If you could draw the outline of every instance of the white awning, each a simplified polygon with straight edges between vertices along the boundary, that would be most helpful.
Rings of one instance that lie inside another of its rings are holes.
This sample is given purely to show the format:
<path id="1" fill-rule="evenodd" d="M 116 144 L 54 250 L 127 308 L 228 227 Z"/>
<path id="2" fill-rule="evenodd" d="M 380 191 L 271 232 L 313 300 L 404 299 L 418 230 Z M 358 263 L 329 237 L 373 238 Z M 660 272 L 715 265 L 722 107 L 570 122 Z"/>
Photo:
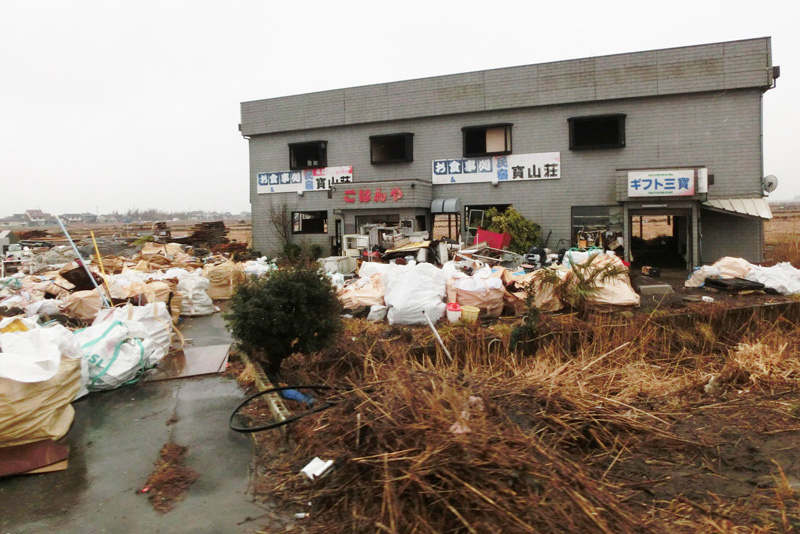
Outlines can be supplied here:
<path id="1" fill-rule="evenodd" d="M 715 199 L 702 202 L 702 206 L 713 210 L 765 219 L 772 219 L 772 214 L 767 201 L 763 198 L 735 198 L 731 199 Z"/>
<path id="2" fill-rule="evenodd" d="M 446 213 L 460 213 L 459 198 L 448 198 L 446 199 L 433 199 L 431 203 L 431 214 Z"/>

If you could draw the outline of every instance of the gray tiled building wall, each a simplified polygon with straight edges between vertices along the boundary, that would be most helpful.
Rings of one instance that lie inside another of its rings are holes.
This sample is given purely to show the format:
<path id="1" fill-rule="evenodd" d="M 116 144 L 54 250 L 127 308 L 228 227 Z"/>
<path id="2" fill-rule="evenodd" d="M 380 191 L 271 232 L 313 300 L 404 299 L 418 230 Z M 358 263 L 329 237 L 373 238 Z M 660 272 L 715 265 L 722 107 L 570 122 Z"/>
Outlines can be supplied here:
<path id="1" fill-rule="evenodd" d="M 308 193 L 301 197 L 295 194 L 256 194 L 255 174 L 261 172 L 288 170 L 289 164 L 288 143 L 322 139 L 328 142 L 328 166 L 354 165 L 354 182 L 416 180 L 431 182 L 431 160 L 462 156 L 462 126 L 503 122 L 512 122 L 513 153 L 561 152 L 562 178 L 558 180 L 503 183 L 496 187 L 488 183 L 433 186 L 433 198 L 459 198 L 462 205 L 512 203 L 516 209 L 542 226 L 545 235 L 552 229 L 552 243 L 570 236 L 570 207 L 577 206 L 616 204 L 616 178 L 619 169 L 662 167 L 707 166 L 715 181 L 709 192 L 709 198 L 760 197 L 761 161 L 760 115 L 761 93 L 758 89 L 543 107 L 320 129 L 251 137 L 250 141 L 251 193 L 254 222 L 254 242 L 256 249 L 275 254 L 275 244 L 269 241 L 270 227 L 264 224 L 270 202 L 285 202 L 294 211 L 331 210 L 353 208 L 343 203 L 341 191 L 336 191 L 329 200 L 324 192 Z M 567 119 L 571 117 L 607 113 L 626 113 L 626 148 L 570 152 Z M 370 164 L 369 136 L 408 131 L 414 133 L 414 162 L 377 166 Z M 327 245 L 327 236 L 304 236 L 306 242 Z"/>
<path id="2" fill-rule="evenodd" d="M 736 216 L 704 209 L 701 212 L 701 248 L 700 259 L 701 263 L 712 263 L 725 256 L 741 257 L 750 262 L 762 262 L 761 252 L 764 248 L 762 225 L 760 219 Z"/>
<path id="3" fill-rule="evenodd" d="M 280 249 L 268 222 L 270 202 L 285 203 L 293 211 L 329 210 L 329 232 L 333 233 L 333 211 L 355 207 L 343 203 L 342 192 L 295 194 L 256 195 L 256 173 L 289 170 L 288 143 L 317 140 L 328 141 L 328 166 L 353 165 L 355 182 L 419 180 L 428 186 L 406 191 L 401 208 L 404 214 L 434 198 L 459 198 L 462 205 L 509 203 L 542 226 L 544 236 L 552 229 L 551 246 L 570 235 L 570 207 L 617 204 L 617 178 L 623 169 L 704 166 L 715 176 L 708 198 L 760 197 L 762 172 L 761 95 L 772 81 L 769 38 L 511 68 L 354 88 L 252 102 L 242 103 L 242 133 L 250 137 L 250 175 L 254 247 L 271 255 Z M 513 154 L 561 152 L 562 179 L 502 184 L 495 187 L 488 183 L 431 186 L 431 160 L 462 156 L 462 126 L 512 122 Z M 619 149 L 569 151 L 568 117 L 609 113 L 626 113 L 626 147 Z M 414 162 L 378 166 L 370 164 L 369 135 L 414 132 Z M 740 224 L 746 234 L 737 256 L 760 255 L 760 221 Z M 715 220 L 712 215 L 704 224 L 703 257 L 706 262 L 712 252 Z M 299 239 L 328 247 L 328 235 L 306 236 Z"/>
<path id="4" fill-rule="evenodd" d="M 770 38 L 754 39 L 523 66 L 342 89 L 242 103 L 242 134 L 247 136 L 278 132 L 485 111 L 637 97 L 652 97 L 699 92 L 771 86 L 772 80 Z"/>

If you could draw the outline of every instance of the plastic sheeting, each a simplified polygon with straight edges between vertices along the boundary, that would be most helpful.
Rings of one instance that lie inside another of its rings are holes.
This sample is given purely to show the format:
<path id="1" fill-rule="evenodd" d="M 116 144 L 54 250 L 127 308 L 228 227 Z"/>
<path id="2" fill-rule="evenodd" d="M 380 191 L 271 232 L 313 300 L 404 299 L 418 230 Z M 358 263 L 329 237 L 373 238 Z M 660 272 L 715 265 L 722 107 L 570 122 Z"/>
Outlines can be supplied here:
<path id="1" fill-rule="evenodd" d="M 746 277 L 747 280 L 763 283 L 766 288 L 774 290 L 783 295 L 793 295 L 800 294 L 800 271 L 787 262 L 783 262 L 771 267 L 764 267 L 752 265 L 750 270 Z"/>

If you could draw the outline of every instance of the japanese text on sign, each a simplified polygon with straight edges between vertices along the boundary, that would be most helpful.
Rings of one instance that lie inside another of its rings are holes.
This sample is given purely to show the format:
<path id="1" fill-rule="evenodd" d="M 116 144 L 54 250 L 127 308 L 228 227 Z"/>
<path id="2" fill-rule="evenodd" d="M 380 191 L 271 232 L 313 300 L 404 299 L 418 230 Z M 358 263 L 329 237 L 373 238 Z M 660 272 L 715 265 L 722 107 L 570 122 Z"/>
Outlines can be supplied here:
<path id="1" fill-rule="evenodd" d="M 695 169 L 677 170 L 633 171 L 628 172 L 628 197 L 669 196 L 693 196 L 695 192 Z"/>
<path id="2" fill-rule="evenodd" d="M 257 173 L 257 194 L 294 192 L 303 191 L 330 190 L 332 185 L 353 183 L 353 166 L 342 166 L 340 167 L 329 167 L 296 171 L 286 171 Z"/>
<path id="3" fill-rule="evenodd" d="M 397 202 L 404 197 L 401 187 L 395 187 L 387 192 L 378 187 L 374 191 L 369 189 L 349 189 L 344 192 L 344 201 L 347 203 L 371 203 L 369 202 L 383 203 L 390 199 L 395 202 Z"/>
<path id="4" fill-rule="evenodd" d="M 432 180 L 434 185 L 485 182 L 508 182 L 530 180 L 561 179 L 561 171 L 560 152 L 548 153 L 525 154 L 475 158 L 464 158 L 433 160 L 432 165 Z"/>

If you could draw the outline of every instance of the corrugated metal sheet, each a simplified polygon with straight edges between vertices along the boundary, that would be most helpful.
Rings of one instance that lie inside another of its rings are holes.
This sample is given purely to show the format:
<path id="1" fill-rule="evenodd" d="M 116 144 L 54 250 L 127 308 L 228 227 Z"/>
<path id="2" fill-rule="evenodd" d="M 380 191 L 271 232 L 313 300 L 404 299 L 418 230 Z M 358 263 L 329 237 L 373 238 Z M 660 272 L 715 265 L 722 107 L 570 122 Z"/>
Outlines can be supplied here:
<path id="1" fill-rule="evenodd" d="M 714 199 L 703 202 L 702 206 L 721 211 L 766 219 L 772 219 L 772 214 L 766 199 L 762 198 L 734 198 L 730 199 Z"/>

